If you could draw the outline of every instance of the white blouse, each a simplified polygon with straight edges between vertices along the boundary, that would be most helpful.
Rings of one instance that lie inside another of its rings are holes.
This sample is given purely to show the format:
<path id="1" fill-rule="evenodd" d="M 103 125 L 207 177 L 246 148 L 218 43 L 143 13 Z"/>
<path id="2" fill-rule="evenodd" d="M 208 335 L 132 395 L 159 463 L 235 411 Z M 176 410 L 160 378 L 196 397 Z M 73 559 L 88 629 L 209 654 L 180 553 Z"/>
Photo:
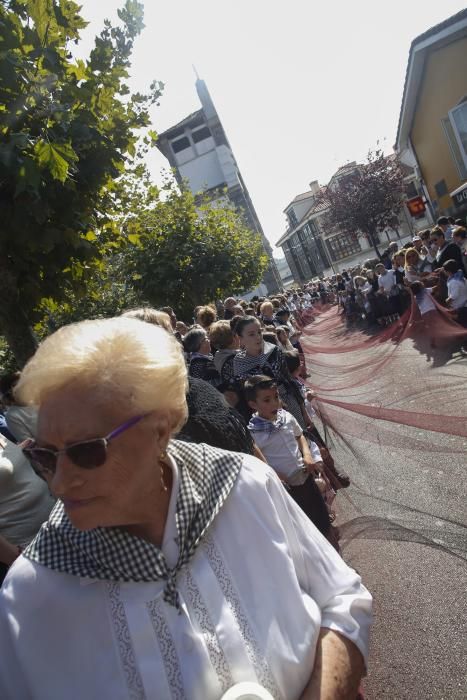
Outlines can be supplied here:
<path id="1" fill-rule="evenodd" d="M 10 570 L 0 594 L 0 697 L 4 700 L 103 700 L 218 700 L 233 684 L 250 680 L 266 687 L 275 699 L 298 700 L 312 672 L 316 642 L 321 626 L 338 631 L 356 644 L 366 659 L 372 600 L 356 572 L 349 568 L 287 494 L 273 471 L 254 457 L 246 456 L 233 490 L 188 565 L 177 578 L 182 612 L 162 600 L 163 583 L 123 583 L 92 580 L 57 572 L 20 557 Z M 177 559 L 175 515 L 177 469 L 174 463 L 174 486 L 162 548 L 171 566 Z"/>

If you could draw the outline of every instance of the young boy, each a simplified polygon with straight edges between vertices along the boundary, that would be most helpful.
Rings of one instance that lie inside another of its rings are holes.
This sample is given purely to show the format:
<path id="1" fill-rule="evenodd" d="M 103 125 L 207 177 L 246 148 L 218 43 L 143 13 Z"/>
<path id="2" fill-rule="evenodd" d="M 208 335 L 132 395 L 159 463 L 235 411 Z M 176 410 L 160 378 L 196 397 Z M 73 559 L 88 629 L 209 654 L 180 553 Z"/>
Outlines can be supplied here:
<path id="1" fill-rule="evenodd" d="M 269 464 L 286 484 L 291 496 L 322 533 L 328 538 L 330 531 L 330 520 L 328 510 L 319 490 L 311 474 L 318 473 L 323 465 L 319 449 L 315 444 L 311 442 L 311 450 L 299 424 L 293 416 L 282 408 L 276 383 L 269 377 L 262 375 L 251 376 L 245 383 L 244 388 L 245 397 L 249 405 L 255 412 L 251 419 L 248 427 L 255 442 Z"/>

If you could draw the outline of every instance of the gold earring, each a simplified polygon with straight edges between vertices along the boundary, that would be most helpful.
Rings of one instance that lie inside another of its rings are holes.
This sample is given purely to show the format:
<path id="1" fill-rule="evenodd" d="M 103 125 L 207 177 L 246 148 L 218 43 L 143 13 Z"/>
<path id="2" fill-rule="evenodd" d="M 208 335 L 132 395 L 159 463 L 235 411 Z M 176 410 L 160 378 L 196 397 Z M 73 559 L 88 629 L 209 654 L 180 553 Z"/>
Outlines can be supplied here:
<path id="1" fill-rule="evenodd" d="M 160 464 L 160 473 L 161 491 L 163 492 L 167 492 L 168 490 L 167 486 L 164 480 L 164 473 L 163 464 Z"/>
<path id="2" fill-rule="evenodd" d="M 160 454 L 159 459 L 163 460 L 167 459 L 167 453 L 164 449 Z"/>

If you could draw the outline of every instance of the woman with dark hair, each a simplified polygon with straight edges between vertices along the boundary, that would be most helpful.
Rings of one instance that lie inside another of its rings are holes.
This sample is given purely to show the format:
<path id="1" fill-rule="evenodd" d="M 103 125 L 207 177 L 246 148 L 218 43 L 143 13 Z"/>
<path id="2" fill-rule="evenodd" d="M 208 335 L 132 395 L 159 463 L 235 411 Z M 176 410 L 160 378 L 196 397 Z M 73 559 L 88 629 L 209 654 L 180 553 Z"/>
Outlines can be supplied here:
<path id="1" fill-rule="evenodd" d="M 276 381 L 281 398 L 287 409 L 296 419 L 304 430 L 306 426 L 305 410 L 302 397 L 292 381 L 286 365 L 283 351 L 279 346 L 264 340 L 260 323 L 256 318 L 250 316 L 240 319 L 236 325 L 235 332 L 239 339 L 241 349 L 224 363 L 221 374 L 223 384 L 234 387 L 243 401 L 237 407 L 248 421 L 251 416 L 251 411 L 243 400 L 243 382 L 248 376 L 263 374 L 271 377 Z"/>
<path id="2" fill-rule="evenodd" d="M 449 260 L 454 260 L 458 265 L 458 269 L 461 269 L 464 274 L 464 269 L 461 251 L 458 245 L 450 240 L 446 240 L 444 231 L 438 226 L 432 230 L 430 239 L 437 251 L 435 261 L 433 264 L 433 270 L 438 270 L 442 268 L 443 264 Z"/>
<path id="3" fill-rule="evenodd" d="M 184 350 L 187 356 L 190 376 L 205 380 L 214 386 L 218 386 L 221 382 L 220 376 L 214 364 L 209 337 L 205 329 L 201 328 L 192 328 L 184 337 L 182 342 Z"/>
<path id="4" fill-rule="evenodd" d="M 343 276 L 337 273 L 336 278 L 336 288 L 338 292 L 342 292 L 345 291 L 345 282 Z"/>
<path id="5" fill-rule="evenodd" d="M 239 315 L 235 315 L 230 319 L 229 324 L 230 322 L 230 327 L 234 335 L 238 335 L 236 333 L 237 324 L 246 316 Z"/>

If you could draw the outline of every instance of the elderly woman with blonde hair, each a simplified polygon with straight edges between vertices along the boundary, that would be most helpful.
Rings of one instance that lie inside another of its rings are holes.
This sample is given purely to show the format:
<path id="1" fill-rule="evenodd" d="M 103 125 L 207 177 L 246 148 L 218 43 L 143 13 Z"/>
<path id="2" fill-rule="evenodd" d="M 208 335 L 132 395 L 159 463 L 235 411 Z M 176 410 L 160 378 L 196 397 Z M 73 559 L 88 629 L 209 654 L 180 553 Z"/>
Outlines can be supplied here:
<path id="1" fill-rule="evenodd" d="M 41 472 L 58 501 L 47 523 L 10 569 L 0 593 L 0 697 L 4 700 L 80 700 L 84 698 L 217 700 L 238 684 L 252 682 L 262 698 L 266 691 L 277 700 L 355 698 L 367 651 L 371 598 L 356 573 L 349 568 L 291 500 L 272 470 L 252 456 L 171 439 L 186 419 L 186 368 L 178 341 L 161 328 L 127 317 L 67 325 L 45 340 L 25 368 L 16 391 L 22 402 L 39 406 L 37 437 L 23 448 L 35 469 Z"/>

